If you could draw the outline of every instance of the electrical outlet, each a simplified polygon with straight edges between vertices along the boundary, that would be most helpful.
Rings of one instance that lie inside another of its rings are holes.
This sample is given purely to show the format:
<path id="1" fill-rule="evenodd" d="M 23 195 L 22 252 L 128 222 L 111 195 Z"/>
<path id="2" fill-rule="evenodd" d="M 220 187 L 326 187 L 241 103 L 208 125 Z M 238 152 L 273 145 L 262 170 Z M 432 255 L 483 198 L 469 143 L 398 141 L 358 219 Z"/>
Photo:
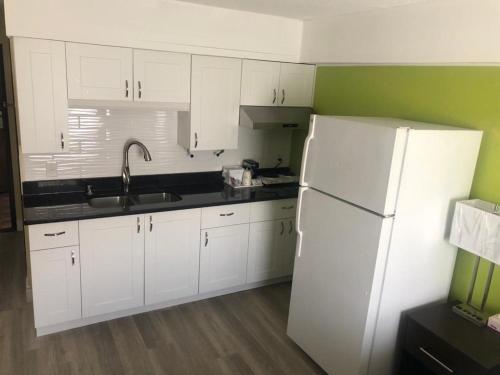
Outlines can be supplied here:
<path id="1" fill-rule="evenodd" d="M 57 177 L 57 162 L 55 161 L 47 161 L 46 164 L 46 177 Z"/>

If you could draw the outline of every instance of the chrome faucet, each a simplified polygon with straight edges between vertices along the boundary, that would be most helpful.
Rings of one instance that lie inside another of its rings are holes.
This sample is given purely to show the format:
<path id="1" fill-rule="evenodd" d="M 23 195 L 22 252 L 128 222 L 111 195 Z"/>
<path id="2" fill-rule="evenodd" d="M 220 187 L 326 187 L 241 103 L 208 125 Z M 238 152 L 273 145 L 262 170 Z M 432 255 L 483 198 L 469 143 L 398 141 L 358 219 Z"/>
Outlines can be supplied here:
<path id="1" fill-rule="evenodd" d="M 130 178 L 131 179 L 130 173 L 128 156 L 129 150 L 132 145 L 137 145 L 143 150 L 144 160 L 148 162 L 152 160 L 151 156 L 148 150 L 145 145 L 137 140 L 133 139 L 126 140 L 123 150 L 123 156 L 122 177 L 124 193 L 129 193 Z"/>

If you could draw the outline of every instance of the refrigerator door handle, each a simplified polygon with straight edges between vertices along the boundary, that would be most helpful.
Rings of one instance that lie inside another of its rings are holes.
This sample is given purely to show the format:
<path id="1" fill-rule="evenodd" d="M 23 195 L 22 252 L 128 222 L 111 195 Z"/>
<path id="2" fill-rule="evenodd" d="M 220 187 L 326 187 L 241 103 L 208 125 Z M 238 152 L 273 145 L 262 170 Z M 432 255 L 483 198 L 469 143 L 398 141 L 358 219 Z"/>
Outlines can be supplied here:
<path id="1" fill-rule="evenodd" d="M 303 195 L 305 191 L 309 190 L 309 188 L 307 187 L 300 187 L 297 205 L 297 210 L 296 229 L 298 237 L 297 240 L 297 251 L 296 249 L 297 258 L 301 258 L 302 248 L 302 241 L 303 233 L 300 227 L 301 214 L 302 208 Z"/>
<path id="2" fill-rule="evenodd" d="M 299 184 L 302 186 L 308 186 L 308 185 L 305 181 L 306 168 L 308 155 L 310 144 L 314 137 L 315 123 L 315 115 L 312 115 L 310 120 L 310 124 L 309 133 L 306 139 L 303 153 L 300 178 Z"/>

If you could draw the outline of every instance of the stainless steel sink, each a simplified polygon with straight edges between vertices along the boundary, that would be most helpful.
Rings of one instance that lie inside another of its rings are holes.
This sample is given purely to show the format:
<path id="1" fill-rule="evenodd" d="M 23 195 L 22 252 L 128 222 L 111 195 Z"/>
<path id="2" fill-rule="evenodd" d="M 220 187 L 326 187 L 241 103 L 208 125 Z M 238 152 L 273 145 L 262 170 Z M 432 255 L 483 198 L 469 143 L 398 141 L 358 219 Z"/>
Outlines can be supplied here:
<path id="1" fill-rule="evenodd" d="M 96 208 L 103 208 L 124 207 L 129 206 L 133 204 L 133 201 L 127 196 L 112 196 L 108 197 L 101 197 L 91 198 L 89 201 L 89 206 Z"/>
<path id="2" fill-rule="evenodd" d="M 164 192 L 160 193 L 156 193 L 140 194 L 134 196 L 138 204 L 146 204 L 163 203 L 174 202 L 178 201 L 182 199 L 179 195 L 169 192 Z"/>

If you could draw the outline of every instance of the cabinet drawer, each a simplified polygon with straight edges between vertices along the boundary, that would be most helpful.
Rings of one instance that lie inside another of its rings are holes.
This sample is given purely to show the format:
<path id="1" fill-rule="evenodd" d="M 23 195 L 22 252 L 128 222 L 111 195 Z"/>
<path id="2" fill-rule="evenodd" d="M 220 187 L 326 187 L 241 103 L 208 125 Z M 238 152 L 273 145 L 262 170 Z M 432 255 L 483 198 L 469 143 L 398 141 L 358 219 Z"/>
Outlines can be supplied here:
<path id="1" fill-rule="evenodd" d="M 461 353 L 457 350 L 412 320 L 408 319 L 405 337 L 403 345 L 408 352 L 421 363 L 435 374 L 474 374 L 479 375 L 484 373 L 481 367 L 475 362 Z"/>
<path id="2" fill-rule="evenodd" d="M 220 227 L 229 225 L 233 225 L 247 223 L 249 222 L 250 208 L 250 204 L 238 204 L 234 205 L 227 205 L 212 207 L 202 208 L 202 212 L 201 227 L 204 228 Z"/>
<path id="3" fill-rule="evenodd" d="M 250 215 L 250 221 L 254 222 L 279 219 L 288 218 L 294 218 L 296 214 L 296 208 L 297 198 L 292 198 L 290 199 L 286 199 L 270 201 L 258 202 L 251 204 Z"/>
<path id="4" fill-rule="evenodd" d="M 78 245 L 79 241 L 78 226 L 78 221 L 69 221 L 67 222 L 54 223 L 31 225 L 28 226 L 29 244 L 30 251 L 45 249 Z"/>

